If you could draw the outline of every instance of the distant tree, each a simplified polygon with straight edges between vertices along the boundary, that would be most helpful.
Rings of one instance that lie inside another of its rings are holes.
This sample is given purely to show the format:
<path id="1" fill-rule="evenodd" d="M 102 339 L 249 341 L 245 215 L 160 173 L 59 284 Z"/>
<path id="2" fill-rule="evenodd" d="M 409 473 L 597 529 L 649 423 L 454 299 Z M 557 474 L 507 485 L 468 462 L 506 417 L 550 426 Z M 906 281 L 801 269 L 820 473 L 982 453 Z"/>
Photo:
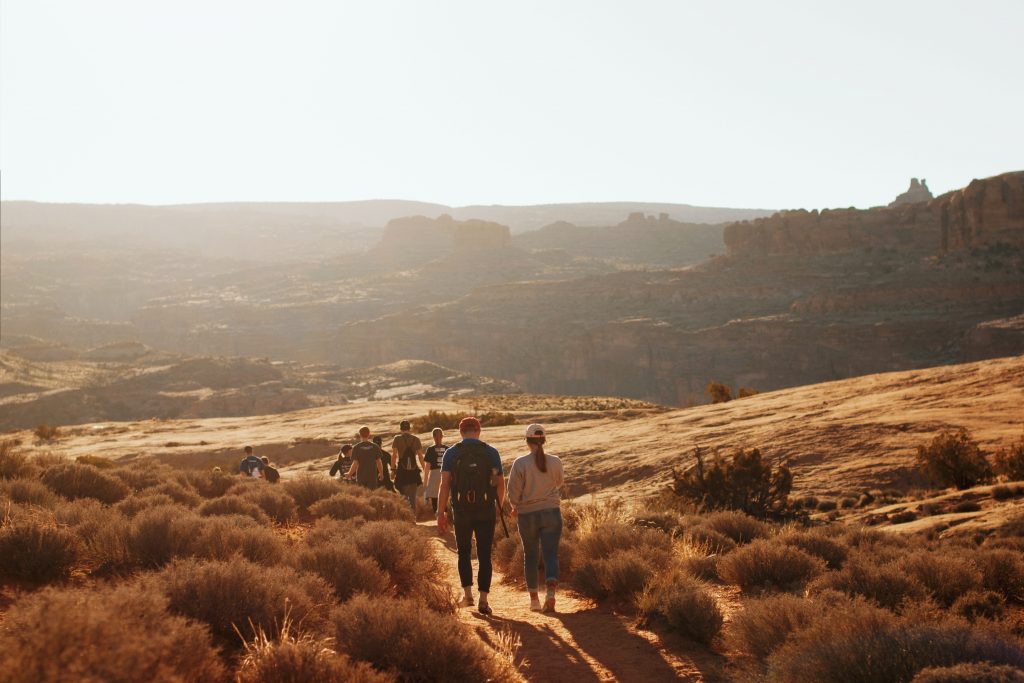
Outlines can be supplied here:
<path id="1" fill-rule="evenodd" d="M 932 480 L 944 486 L 955 486 L 959 491 L 992 479 L 992 470 L 980 447 L 967 430 L 962 428 L 958 432 L 946 431 L 939 434 L 926 446 L 919 446 L 917 452 L 917 463 L 920 470 Z"/>
<path id="2" fill-rule="evenodd" d="M 791 471 L 784 465 L 773 468 L 771 464 L 764 460 L 759 450 L 755 448 L 750 450 L 740 449 L 729 459 L 717 458 L 709 467 L 705 462 L 703 450 L 696 446 L 694 453 L 697 464 L 681 472 L 673 469 L 673 482 L 671 488 L 674 493 L 696 504 L 703 510 L 739 510 L 757 517 L 780 516 L 790 509 L 789 495 L 793 480 Z"/>
<path id="3" fill-rule="evenodd" d="M 759 392 L 755 389 L 748 387 L 741 387 L 737 393 L 737 398 L 744 398 L 758 394 Z"/>
<path id="4" fill-rule="evenodd" d="M 1012 481 L 1024 480 L 1024 436 L 1019 441 L 1001 449 L 994 456 L 994 463 L 996 472 L 1001 475 Z"/>
<path id="5" fill-rule="evenodd" d="M 712 381 L 705 387 L 705 393 L 709 395 L 713 404 L 728 402 L 733 399 L 732 391 L 730 387 L 724 383 Z"/>

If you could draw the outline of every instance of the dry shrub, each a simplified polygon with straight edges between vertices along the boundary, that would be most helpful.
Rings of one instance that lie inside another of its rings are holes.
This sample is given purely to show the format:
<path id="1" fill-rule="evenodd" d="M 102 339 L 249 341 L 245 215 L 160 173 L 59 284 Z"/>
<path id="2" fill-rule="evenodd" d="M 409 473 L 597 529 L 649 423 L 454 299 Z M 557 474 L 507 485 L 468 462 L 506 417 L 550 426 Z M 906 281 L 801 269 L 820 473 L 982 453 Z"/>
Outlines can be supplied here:
<path id="1" fill-rule="evenodd" d="M 952 604 L 951 611 L 957 615 L 972 622 L 980 618 L 992 620 L 999 620 L 1005 612 L 1005 601 L 1002 595 L 993 591 L 981 591 L 977 590 L 963 594 Z"/>
<path id="2" fill-rule="evenodd" d="M 301 512 L 307 512 L 314 503 L 330 497 L 339 492 L 339 484 L 332 479 L 322 475 L 304 474 L 284 482 L 283 487 L 284 491 L 294 499 Z"/>
<path id="3" fill-rule="evenodd" d="M 667 566 L 672 556 L 672 541 L 670 537 L 654 529 L 640 529 L 621 522 L 609 522 L 601 526 L 590 527 L 589 531 L 578 534 L 575 545 L 573 577 L 574 586 L 583 593 L 595 599 L 601 599 L 613 595 L 622 598 L 630 598 L 641 590 L 657 569 Z"/>
<path id="4" fill-rule="evenodd" d="M 970 557 L 982 573 L 982 584 L 985 589 L 999 593 L 1008 600 L 1020 602 L 1024 601 L 1024 557 L 1021 553 L 1009 549 L 979 549 Z"/>
<path id="5" fill-rule="evenodd" d="M 849 559 L 841 570 L 830 572 L 820 577 L 809 586 L 809 591 L 813 594 L 828 590 L 838 591 L 851 596 L 862 596 L 887 609 L 897 609 L 906 601 L 916 602 L 925 598 L 927 592 L 921 582 L 893 564 L 875 564 L 871 558 L 859 555 Z"/>
<path id="6" fill-rule="evenodd" d="M 55 426 L 51 426 L 44 423 L 36 427 L 33 432 L 38 439 L 45 442 L 52 441 L 60 437 L 60 429 Z"/>
<path id="7" fill-rule="evenodd" d="M 139 681 L 163 681 L 178 682 L 223 680 L 226 672 L 204 626 L 167 613 L 165 597 L 136 585 L 96 589 L 47 589 L 19 600 L 6 613 L 4 627 L 0 632 L 0 650 L 5 654 L 0 679 L 7 681 L 32 681 L 36 683 L 62 683 L 66 681 L 81 681 L 113 683 L 135 683 Z"/>
<path id="8" fill-rule="evenodd" d="M 129 535 L 129 521 L 116 508 L 103 505 L 93 499 L 84 499 L 72 502 L 64 502 L 55 507 L 53 513 L 57 522 L 67 526 L 71 532 L 79 541 L 81 549 L 81 559 L 94 570 L 105 570 L 123 567 L 131 563 L 127 545 L 127 539 Z"/>
<path id="9" fill-rule="evenodd" d="M 719 557 L 715 555 L 705 555 L 696 553 L 686 555 L 679 560 L 679 566 L 682 571 L 692 576 L 705 581 L 717 581 L 721 579 L 718 570 Z"/>
<path id="10" fill-rule="evenodd" d="M 749 450 L 738 448 L 730 459 L 716 456 L 710 466 L 705 466 L 703 450 L 697 446 L 694 450 L 695 465 L 682 471 L 673 468 L 671 490 L 678 496 L 704 510 L 738 510 L 761 517 L 775 516 L 786 513 L 790 505 L 789 494 L 792 487 L 793 476 L 785 463 L 774 467 L 765 459 L 757 448 Z"/>
<path id="11" fill-rule="evenodd" d="M 430 581 L 430 577 L 443 575 L 444 571 L 426 538 L 419 533 L 419 529 L 411 524 L 392 521 L 376 521 L 367 523 L 352 532 L 351 539 L 360 555 L 371 559 L 388 575 L 395 594 L 401 597 L 415 598 L 432 610 L 442 612 L 453 612 L 453 597 L 447 583 Z"/>
<path id="12" fill-rule="evenodd" d="M 1024 667 L 1024 647 L 1011 636 L 959 620 L 925 621 L 915 617 L 901 618 L 885 610 L 863 603 L 855 602 L 843 608 L 828 611 L 808 627 L 798 631 L 768 659 L 768 682 L 817 683 L 821 681 L 836 683 L 885 683 L 909 681 L 924 668 L 982 661 Z"/>
<path id="13" fill-rule="evenodd" d="M 497 683 L 522 680 L 512 664 L 505 658 L 498 656 L 453 616 L 445 616 L 426 611 L 414 601 L 384 597 L 357 596 L 333 611 L 331 618 L 334 624 L 338 648 L 354 659 L 366 662 L 381 670 L 394 670 L 402 681 L 493 681 Z M 429 634 L 429 646 L 420 642 L 424 634 Z"/>
<path id="14" fill-rule="evenodd" d="M 738 511 L 721 511 L 706 515 L 702 519 L 703 525 L 726 536 L 739 545 L 751 542 L 756 539 L 767 538 L 771 536 L 772 530 L 769 525 L 748 515 Z"/>
<path id="15" fill-rule="evenodd" d="M 918 517 L 917 511 L 909 510 L 903 510 L 890 514 L 887 519 L 893 524 L 903 524 L 915 521 Z"/>
<path id="16" fill-rule="evenodd" d="M 523 579 L 524 564 L 523 549 L 521 538 L 516 534 L 507 538 L 503 537 L 496 538 L 493 548 L 492 559 L 494 565 L 503 575 L 506 582 L 516 582 Z"/>
<path id="17" fill-rule="evenodd" d="M 255 504 L 271 519 L 279 523 L 286 523 L 293 520 L 297 517 L 297 506 L 293 498 L 280 488 L 263 485 L 243 491 L 239 494 L 242 498 Z"/>
<path id="18" fill-rule="evenodd" d="M 957 513 L 963 513 L 976 512 L 981 510 L 981 505 L 975 501 L 967 500 L 969 501 L 962 501 L 953 506 L 952 512 Z"/>
<path id="19" fill-rule="evenodd" d="M 66 578 L 80 556 L 80 544 L 74 534 L 50 520 L 43 519 L 38 516 L 31 516 L 25 519 L 4 520 L 0 528 L 0 575 L 5 579 L 12 579 L 41 584 Z"/>
<path id="20" fill-rule="evenodd" d="M 253 640 L 261 627 L 266 633 L 283 624 L 287 615 L 306 627 L 315 630 L 324 624 L 323 606 L 333 601 L 331 589 L 322 579 L 282 566 L 260 566 L 239 558 L 226 561 L 179 560 L 165 568 L 157 577 L 159 588 L 167 597 L 172 611 L 207 624 L 217 642 L 233 648 L 240 647 L 239 632 L 245 640 Z"/>
<path id="21" fill-rule="evenodd" d="M 992 470 L 979 445 L 965 428 L 956 432 L 946 431 L 939 434 L 927 445 L 918 447 L 917 456 L 917 464 L 924 474 L 942 486 L 954 486 L 959 490 L 967 489 L 992 478 Z"/>
<path id="22" fill-rule="evenodd" d="M 359 516 L 369 520 L 375 518 L 375 510 L 366 499 L 347 493 L 336 493 L 329 497 L 318 501 L 309 506 L 309 514 L 314 517 L 329 517 L 335 519 L 344 520 Z"/>
<path id="23" fill-rule="evenodd" d="M 587 585 L 581 586 L 582 592 L 595 599 L 610 597 L 632 599 L 639 593 L 653 576 L 659 567 L 650 559 L 631 550 L 619 550 L 606 557 L 595 561 L 596 575 L 599 585 L 598 589 L 587 591 Z"/>
<path id="24" fill-rule="evenodd" d="M 684 520 L 682 515 L 677 512 L 670 510 L 657 511 L 651 510 L 645 510 L 636 514 L 631 521 L 633 525 L 639 527 L 656 529 L 666 533 L 672 533 L 684 528 Z"/>
<path id="25" fill-rule="evenodd" d="M 15 503 L 27 505 L 32 505 L 45 508 L 53 508 L 62 500 L 53 491 L 38 481 L 31 479 L 12 479 L 0 482 L 0 494 L 4 495 L 10 500 Z"/>
<path id="26" fill-rule="evenodd" d="M 921 583 L 931 597 L 945 607 L 949 607 L 962 595 L 970 591 L 980 589 L 982 585 L 982 575 L 973 564 L 959 556 L 945 551 L 935 552 L 917 551 L 901 559 L 896 565 L 898 569 Z"/>
<path id="27" fill-rule="evenodd" d="M 791 590 L 802 586 L 826 569 L 824 561 L 797 548 L 788 546 L 775 540 L 759 539 L 723 557 L 718 566 L 719 575 L 727 582 L 738 586 L 745 592 L 756 590 Z"/>
<path id="28" fill-rule="evenodd" d="M 638 609 L 645 619 L 661 618 L 673 629 L 701 643 L 709 643 L 720 631 L 724 620 L 723 615 L 711 593 L 703 582 L 685 573 L 677 571 L 663 574 L 648 583 L 638 601 Z"/>
<path id="29" fill-rule="evenodd" d="M 121 501 L 114 506 L 120 513 L 129 518 L 133 517 L 142 511 L 150 508 L 165 505 L 174 505 L 175 501 L 170 497 L 165 494 L 153 494 L 146 492 L 141 494 L 136 493 Z"/>
<path id="30" fill-rule="evenodd" d="M 23 479 L 35 478 L 39 472 L 39 468 L 28 456 L 18 449 L 13 440 L 2 440 L 0 444 L 0 480 Z"/>
<path id="31" fill-rule="evenodd" d="M 817 510 L 823 512 L 829 512 L 838 509 L 838 504 L 836 500 L 828 499 L 819 501 L 817 506 Z"/>
<path id="32" fill-rule="evenodd" d="M 337 598 L 343 602 L 358 593 L 377 595 L 384 594 L 391 584 L 390 578 L 378 565 L 375 561 L 362 555 L 352 543 L 343 539 L 339 539 L 329 544 L 307 547 L 300 552 L 296 559 L 296 565 L 299 569 L 319 576 L 331 585 Z M 423 577 L 419 580 L 428 581 L 428 577 Z"/>
<path id="33" fill-rule="evenodd" d="M 984 662 L 973 662 L 947 667 L 930 667 L 921 671 L 912 679 L 911 683 L 1024 683 L 1024 672 L 1017 667 L 991 664 Z"/>
<path id="34" fill-rule="evenodd" d="M 840 509 L 851 509 L 857 506 L 858 500 L 857 498 L 848 496 L 840 499 L 839 504 Z"/>
<path id="35" fill-rule="evenodd" d="M 283 541 L 269 529 L 259 525 L 248 517 L 233 515 L 215 517 L 204 520 L 188 547 L 190 554 L 201 558 L 227 560 L 238 555 L 252 562 L 265 565 L 273 565 L 282 562 L 284 557 L 284 548 Z"/>
<path id="36" fill-rule="evenodd" d="M 222 496 L 242 483 L 240 477 L 212 470 L 187 470 L 184 474 L 184 481 L 201 496 L 208 499 Z M 262 482 L 253 482 L 258 484 Z"/>
<path id="37" fill-rule="evenodd" d="M 993 486 L 991 490 L 991 495 L 993 499 L 1001 501 L 1011 499 L 1015 494 L 1015 488 L 1000 483 L 999 485 Z"/>
<path id="38" fill-rule="evenodd" d="M 139 460 L 111 469 L 109 473 L 118 478 L 130 487 L 133 491 L 138 492 L 157 486 L 172 479 L 176 471 L 166 465 L 150 460 Z"/>
<path id="39" fill-rule="evenodd" d="M 342 521 L 329 518 L 317 518 L 304 539 L 305 544 L 311 547 L 327 543 L 331 543 L 340 538 L 349 538 L 366 523 L 366 519 L 358 518 Z"/>
<path id="40" fill-rule="evenodd" d="M 357 663 L 331 649 L 332 639 L 319 640 L 308 634 L 293 634 L 290 620 L 286 620 L 277 637 L 272 639 L 260 628 L 254 640 L 245 643 L 245 652 L 236 677 L 236 683 L 390 683 L 396 680 L 393 675 L 378 672 L 365 663 Z"/>
<path id="41" fill-rule="evenodd" d="M 405 499 L 393 493 L 379 489 L 372 492 L 366 499 L 374 511 L 373 520 L 399 520 L 415 522 L 410 509 Z M 416 498 L 419 505 L 425 504 L 422 498 Z"/>
<path id="42" fill-rule="evenodd" d="M 203 516 L 228 515 L 239 515 L 248 517 L 260 524 L 269 524 L 269 518 L 259 506 L 238 496 L 231 495 L 209 500 L 200 505 L 198 509 L 199 514 Z"/>
<path id="43" fill-rule="evenodd" d="M 744 600 L 742 609 L 737 611 L 732 618 L 726 636 L 729 648 L 759 660 L 764 660 L 782 645 L 791 634 L 806 627 L 823 611 L 824 607 L 817 602 L 789 594 L 776 594 L 763 597 Z"/>
<path id="44" fill-rule="evenodd" d="M 707 549 L 709 553 L 720 554 L 725 554 L 730 552 L 736 548 L 736 544 L 732 539 L 725 535 L 708 527 L 698 525 L 687 529 L 684 533 L 682 538 L 687 543 L 691 545 L 703 547 Z"/>
<path id="45" fill-rule="evenodd" d="M 798 548 L 811 555 L 823 559 L 829 569 L 840 569 L 848 556 L 848 549 L 841 543 L 835 540 L 824 530 L 802 530 L 790 529 L 777 537 L 784 544 Z"/>
<path id="46" fill-rule="evenodd" d="M 169 496 L 176 503 L 188 507 L 193 508 L 197 506 L 202 502 L 202 498 L 192 489 L 177 481 L 167 481 L 143 491 L 148 494 L 161 494 Z"/>
<path id="47" fill-rule="evenodd" d="M 196 539 L 203 528 L 203 519 L 191 511 L 177 505 L 161 505 L 141 511 L 130 522 L 127 543 L 129 553 L 134 563 L 142 566 L 155 567 L 161 566 L 175 558 L 189 555 Z"/>
<path id="48" fill-rule="evenodd" d="M 1003 448 L 996 452 L 993 459 L 994 467 L 996 472 L 1004 476 L 1009 480 L 1016 481 L 1024 480 L 1024 435 L 1018 441 Z"/>
<path id="49" fill-rule="evenodd" d="M 110 504 L 116 503 L 129 495 L 130 491 L 129 487 L 116 477 L 93 466 L 74 463 L 65 463 L 47 468 L 42 475 L 41 480 L 50 489 L 68 499 L 91 498 Z"/>

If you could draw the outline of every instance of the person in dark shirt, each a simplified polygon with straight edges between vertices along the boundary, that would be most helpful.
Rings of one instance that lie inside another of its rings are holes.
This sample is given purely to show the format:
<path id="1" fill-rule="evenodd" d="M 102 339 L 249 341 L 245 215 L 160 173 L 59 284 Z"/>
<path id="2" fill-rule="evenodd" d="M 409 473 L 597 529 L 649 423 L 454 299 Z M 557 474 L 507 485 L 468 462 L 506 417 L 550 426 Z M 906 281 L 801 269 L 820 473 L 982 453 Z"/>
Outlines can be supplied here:
<path id="1" fill-rule="evenodd" d="M 355 479 L 357 483 L 372 490 L 376 489 L 383 474 L 382 462 L 384 455 L 380 447 L 370 440 L 371 432 L 368 426 L 364 426 L 359 429 L 360 442 L 355 445 L 352 450 L 353 463 L 348 473 L 348 479 Z"/>
<path id="2" fill-rule="evenodd" d="M 444 434 L 442 428 L 436 428 L 431 432 L 435 443 L 426 449 L 424 461 L 424 468 L 427 478 L 425 486 L 424 497 L 431 502 L 433 512 L 437 514 L 437 502 L 441 480 L 441 466 L 444 454 L 449 446 L 443 444 Z"/>
<path id="3" fill-rule="evenodd" d="M 252 446 L 246 446 L 244 449 L 245 455 L 244 459 L 240 462 L 239 469 L 239 474 L 244 476 L 255 477 L 261 477 L 263 466 L 264 464 L 262 460 L 254 455 Z"/>
<path id="4" fill-rule="evenodd" d="M 388 490 L 393 492 L 396 490 L 390 474 L 391 462 L 391 457 L 383 448 L 383 438 L 379 435 L 375 435 L 372 439 L 373 443 L 380 447 L 384 456 L 381 461 L 382 465 L 382 470 L 381 485 Z"/>
<path id="5" fill-rule="evenodd" d="M 330 469 L 329 476 L 333 477 L 339 473 L 343 479 L 346 476 L 352 465 L 352 460 L 351 453 L 353 449 L 352 445 L 348 444 L 344 444 L 341 448 L 337 460 Z"/>

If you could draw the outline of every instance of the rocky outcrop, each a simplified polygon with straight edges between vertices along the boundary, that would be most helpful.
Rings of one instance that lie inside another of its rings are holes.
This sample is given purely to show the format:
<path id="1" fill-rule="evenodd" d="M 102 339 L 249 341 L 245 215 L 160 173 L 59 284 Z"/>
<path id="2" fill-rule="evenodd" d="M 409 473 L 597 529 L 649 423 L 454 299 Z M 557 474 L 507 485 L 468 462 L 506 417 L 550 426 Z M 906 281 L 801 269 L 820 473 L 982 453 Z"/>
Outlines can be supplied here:
<path id="1" fill-rule="evenodd" d="M 724 239 L 729 254 L 742 257 L 775 254 L 818 254 L 868 248 L 884 248 L 931 253 L 997 244 L 1024 245 L 1024 172 L 1013 172 L 972 182 L 965 188 L 942 195 L 927 202 L 907 203 L 895 202 L 890 206 L 864 210 L 850 209 L 782 211 L 770 217 L 725 226 Z"/>
<path id="2" fill-rule="evenodd" d="M 424 216 L 414 216 L 396 219 L 389 221 L 383 233 L 379 247 L 388 250 L 400 249 L 414 251 L 420 254 L 437 255 L 454 251 L 459 252 L 507 248 L 511 243 L 511 235 L 507 226 L 487 221 L 473 219 L 464 221 L 457 221 L 447 214 L 443 214 L 435 219 L 431 219 Z"/>
<path id="3" fill-rule="evenodd" d="M 925 179 L 911 178 L 910 185 L 907 191 L 897 196 L 895 200 L 889 204 L 889 207 L 926 202 L 933 199 L 933 195 L 927 186 Z"/>

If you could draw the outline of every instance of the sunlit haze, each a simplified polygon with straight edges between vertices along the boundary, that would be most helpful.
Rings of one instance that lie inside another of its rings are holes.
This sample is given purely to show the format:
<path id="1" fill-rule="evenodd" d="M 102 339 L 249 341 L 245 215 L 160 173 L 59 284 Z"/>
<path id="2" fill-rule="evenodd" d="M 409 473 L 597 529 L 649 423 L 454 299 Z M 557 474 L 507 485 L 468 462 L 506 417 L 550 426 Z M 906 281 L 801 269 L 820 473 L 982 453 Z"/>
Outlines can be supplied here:
<path id="1" fill-rule="evenodd" d="M 1022 2 L 571 2 L 71 2 L 3 0 L 0 78 L 0 164 L 3 198 L 47 201 L 173 203 L 223 201 L 324 201 L 398 197 L 458 205 L 634 200 L 737 207 L 786 208 L 886 204 L 913 176 L 925 177 L 936 194 L 1024 165 L 1021 27 Z"/>

